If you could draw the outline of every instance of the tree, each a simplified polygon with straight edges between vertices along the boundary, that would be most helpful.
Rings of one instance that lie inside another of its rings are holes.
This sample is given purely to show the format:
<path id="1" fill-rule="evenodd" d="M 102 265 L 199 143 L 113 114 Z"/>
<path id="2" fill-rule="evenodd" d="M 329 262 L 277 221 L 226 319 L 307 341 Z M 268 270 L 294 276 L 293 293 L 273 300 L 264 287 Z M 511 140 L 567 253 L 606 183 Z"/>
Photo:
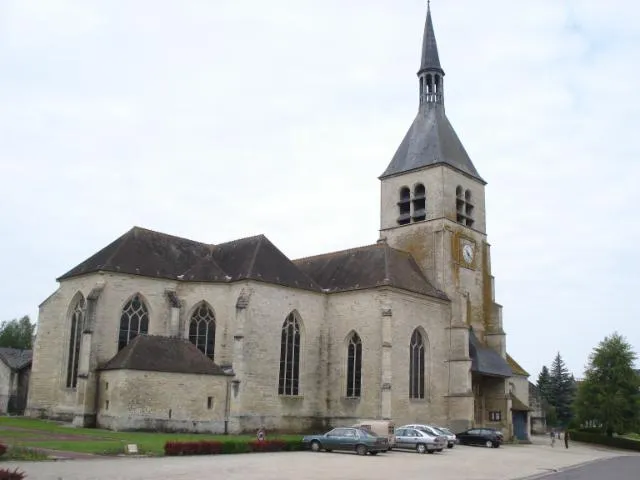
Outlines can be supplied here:
<path id="1" fill-rule="evenodd" d="M 550 384 L 550 375 L 548 367 L 544 365 L 538 377 L 537 384 L 538 390 L 541 397 L 546 400 L 548 399 L 549 388 Z"/>
<path id="2" fill-rule="evenodd" d="M 10 321 L 3 321 L 0 327 L 0 347 L 9 347 L 19 349 L 31 349 L 32 347 L 35 328 L 35 323 L 31 323 L 29 316 L 24 316 L 20 319 L 14 319 Z"/>
<path id="3" fill-rule="evenodd" d="M 547 399 L 550 404 L 554 406 L 558 421 L 561 425 L 567 425 L 572 417 L 572 406 L 575 395 L 575 381 L 569 372 L 559 352 L 558 352 L 551 366 L 549 379 Z"/>
<path id="4" fill-rule="evenodd" d="M 615 433 L 623 433 L 634 430 L 640 424 L 640 379 L 633 367 L 637 357 L 631 346 L 624 337 L 616 333 L 602 340 L 591 353 L 583 382 L 581 382 L 575 404 L 575 408 L 581 423 L 590 423 L 600 427 L 607 435 L 611 436 Z"/>

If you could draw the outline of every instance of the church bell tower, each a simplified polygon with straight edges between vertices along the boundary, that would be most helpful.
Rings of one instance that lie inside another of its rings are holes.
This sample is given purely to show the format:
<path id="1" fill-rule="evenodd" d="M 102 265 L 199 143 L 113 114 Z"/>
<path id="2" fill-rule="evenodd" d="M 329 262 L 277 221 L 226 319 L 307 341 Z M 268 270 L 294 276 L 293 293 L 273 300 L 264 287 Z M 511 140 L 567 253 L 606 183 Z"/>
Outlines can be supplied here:
<path id="1" fill-rule="evenodd" d="M 380 235 L 391 247 L 410 252 L 432 285 L 446 293 L 451 302 L 451 322 L 447 327 L 452 345 L 448 360 L 452 388 L 448 393 L 450 421 L 460 428 L 486 422 L 489 404 L 507 413 L 504 378 L 510 375 L 509 367 L 504 368 L 506 354 L 505 335 L 502 329 L 501 306 L 495 303 L 490 257 L 490 247 L 487 241 L 485 213 L 485 182 L 474 165 L 445 112 L 445 72 L 441 64 L 429 5 L 424 28 L 420 67 L 418 71 L 418 112 L 385 171 L 381 176 L 381 220 Z M 491 358 L 501 369 L 490 372 L 478 367 L 476 349 Z M 483 392 L 491 392 L 487 398 Z"/>

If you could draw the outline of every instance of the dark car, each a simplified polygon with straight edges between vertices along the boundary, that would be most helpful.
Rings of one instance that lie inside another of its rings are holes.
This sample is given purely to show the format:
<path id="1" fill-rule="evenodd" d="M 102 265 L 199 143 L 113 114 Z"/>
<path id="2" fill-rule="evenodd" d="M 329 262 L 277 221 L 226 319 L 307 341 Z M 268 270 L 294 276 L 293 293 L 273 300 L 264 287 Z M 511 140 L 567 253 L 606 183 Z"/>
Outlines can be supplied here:
<path id="1" fill-rule="evenodd" d="M 342 427 L 340 428 L 335 428 L 324 434 L 312 435 L 304 436 L 302 440 L 303 445 L 308 446 L 311 450 L 316 452 L 325 450 L 329 452 L 333 450 L 354 451 L 360 455 L 365 455 L 369 453 L 376 456 L 379 452 L 386 452 L 388 449 L 388 442 L 387 438 L 378 436 L 366 430 L 357 428 Z"/>
<path id="2" fill-rule="evenodd" d="M 473 428 L 466 431 L 456 434 L 458 440 L 461 445 L 481 445 L 492 448 L 498 448 L 503 441 L 503 437 L 501 432 L 492 428 Z"/>

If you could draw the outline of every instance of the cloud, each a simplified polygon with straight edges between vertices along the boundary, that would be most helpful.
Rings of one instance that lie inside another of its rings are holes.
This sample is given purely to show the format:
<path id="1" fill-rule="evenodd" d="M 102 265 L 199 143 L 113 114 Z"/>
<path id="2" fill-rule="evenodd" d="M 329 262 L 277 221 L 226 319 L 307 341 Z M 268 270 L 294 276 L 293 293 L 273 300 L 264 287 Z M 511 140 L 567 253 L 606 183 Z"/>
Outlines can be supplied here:
<path id="1" fill-rule="evenodd" d="M 417 71 L 425 5 L 422 0 L 325 1 L 217 2 L 32 1 L 9 0 L 0 5 L 0 125 L 2 206 L 0 224 L 5 301 L 0 309 L 0 319 L 35 313 L 37 304 L 53 290 L 58 276 L 133 226 L 139 225 L 208 242 L 219 242 L 263 232 L 292 258 L 376 241 L 379 227 L 379 174 L 385 169 L 417 109 Z M 434 21 L 444 70 L 447 113 L 480 172 L 487 181 L 487 216 L 498 302 L 503 305 L 510 352 L 533 374 L 559 350 L 578 377 L 591 347 L 615 328 L 640 346 L 639 307 L 632 300 L 638 289 L 635 209 L 640 197 L 634 183 L 640 172 L 637 142 L 639 99 L 637 92 L 639 35 L 634 22 L 640 7 L 618 0 L 610 2 L 545 0 L 534 3 L 462 0 L 433 3 Z"/>

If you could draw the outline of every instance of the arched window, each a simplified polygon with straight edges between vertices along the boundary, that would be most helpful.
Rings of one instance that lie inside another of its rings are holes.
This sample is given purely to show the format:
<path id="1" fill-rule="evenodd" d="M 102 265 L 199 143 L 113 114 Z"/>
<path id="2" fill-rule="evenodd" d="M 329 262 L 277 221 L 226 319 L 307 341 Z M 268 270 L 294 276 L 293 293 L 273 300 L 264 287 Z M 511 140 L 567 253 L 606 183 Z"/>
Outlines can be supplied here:
<path id="1" fill-rule="evenodd" d="M 347 386 L 346 397 L 361 397 L 362 377 L 362 343 L 360 338 L 357 333 L 354 332 L 350 337 L 347 349 Z"/>
<path id="2" fill-rule="evenodd" d="M 195 310 L 191 317 L 189 328 L 189 339 L 198 349 L 212 360 L 214 359 L 215 335 L 216 330 L 214 314 L 211 308 L 203 301 Z"/>
<path id="3" fill-rule="evenodd" d="M 413 221 L 421 221 L 426 219 L 426 192 L 425 188 L 423 184 L 418 184 L 414 187 L 413 208 Z"/>
<path id="4" fill-rule="evenodd" d="M 148 310 L 139 294 L 135 294 L 125 305 L 122 310 L 119 333 L 118 350 L 123 348 L 139 334 L 147 334 L 149 322 Z"/>
<path id="5" fill-rule="evenodd" d="M 66 384 L 66 388 L 76 388 L 77 384 L 78 374 L 79 357 L 81 341 L 82 330 L 84 322 L 85 310 L 85 299 L 81 296 L 76 302 L 71 314 L 70 323 L 70 330 L 68 354 Z"/>
<path id="6" fill-rule="evenodd" d="M 425 363 L 425 349 L 423 336 L 417 328 L 412 335 L 410 343 L 410 349 L 409 394 L 410 398 L 423 399 L 425 398 L 425 375 L 424 371 Z"/>
<path id="7" fill-rule="evenodd" d="M 472 195 L 469 189 L 463 191 L 462 186 L 457 186 L 456 191 L 456 204 L 457 222 L 465 226 L 473 227 L 474 223 L 473 215 L 474 207 L 472 200 Z"/>
<path id="8" fill-rule="evenodd" d="M 300 359 L 300 324 L 295 314 L 292 312 L 287 317 L 283 324 L 281 332 L 281 348 L 279 378 L 278 394 L 282 395 L 299 395 Z"/>
<path id="9" fill-rule="evenodd" d="M 399 199 L 398 203 L 399 211 L 399 216 L 396 222 L 400 225 L 404 225 L 410 223 L 411 215 L 410 217 L 411 201 L 411 193 L 409 188 L 405 186 L 400 189 Z"/>

